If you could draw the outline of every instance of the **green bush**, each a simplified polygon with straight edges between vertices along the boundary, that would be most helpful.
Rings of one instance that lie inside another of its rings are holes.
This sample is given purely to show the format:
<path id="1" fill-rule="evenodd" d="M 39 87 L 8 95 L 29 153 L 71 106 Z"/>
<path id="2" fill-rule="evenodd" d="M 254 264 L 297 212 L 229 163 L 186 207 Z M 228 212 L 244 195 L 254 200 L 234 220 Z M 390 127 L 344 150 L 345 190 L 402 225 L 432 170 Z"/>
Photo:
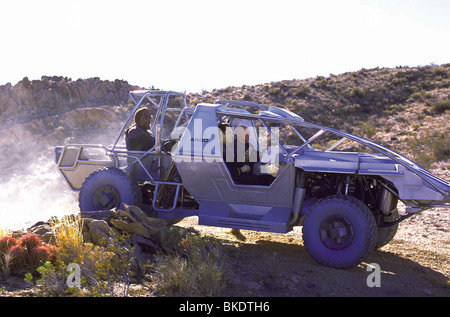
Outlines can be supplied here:
<path id="1" fill-rule="evenodd" d="M 168 257 L 164 255 L 159 256 L 152 268 L 155 272 L 152 277 L 154 284 L 155 292 L 160 295 L 171 296 L 218 296 L 223 284 L 222 280 L 224 260 L 221 244 L 215 239 L 211 237 L 200 236 L 200 234 L 191 230 L 185 235 L 172 234 L 172 237 L 179 236 L 184 236 L 176 243 L 172 239 Z"/>
<path id="2" fill-rule="evenodd" d="M 421 98 L 422 96 L 423 95 L 419 92 L 415 92 L 417 93 L 413 93 L 411 96 L 412 99 L 417 100 Z"/>
<path id="3" fill-rule="evenodd" d="M 277 96 L 281 94 L 281 88 L 279 87 L 271 87 L 273 88 L 269 89 L 269 92 L 268 90 L 269 95 L 273 96 Z"/>
<path id="4" fill-rule="evenodd" d="M 298 88 L 294 91 L 294 95 L 297 97 L 304 97 L 308 94 L 310 90 L 310 86 L 308 85 L 304 85 Z"/>
<path id="5" fill-rule="evenodd" d="M 431 104 L 431 111 L 436 114 L 441 114 L 447 111 L 448 110 L 450 110 L 450 98 L 448 98 L 443 100 L 437 101 Z"/>
<path id="6" fill-rule="evenodd" d="M 417 136 L 407 142 L 410 150 L 413 156 L 415 161 L 420 165 L 426 168 L 430 168 L 432 163 L 441 161 L 445 161 L 450 159 L 450 137 L 448 133 L 442 132 L 429 132 L 417 137 Z"/>
<path id="7" fill-rule="evenodd" d="M 363 122 L 357 125 L 356 128 L 360 131 L 363 136 L 370 139 L 372 137 L 376 134 L 377 127 L 377 123 L 372 119 L 368 120 L 370 121 Z"/>
<path id="8" fill-rule="evenodd" d="M 447 77 L 448 73 L 446 69 L 441 67 L 437 67 L 435 70 L 435 75 L 437 76 L 441 76 L 445 78 Z"/>
<path id="9" fill-rule="evenodd" d="M 357 87 L 353 87 L 352 91 L 350 93 L 350 97 L 364 97 L 365 95 L 365 91 L 361 88 Z"/>

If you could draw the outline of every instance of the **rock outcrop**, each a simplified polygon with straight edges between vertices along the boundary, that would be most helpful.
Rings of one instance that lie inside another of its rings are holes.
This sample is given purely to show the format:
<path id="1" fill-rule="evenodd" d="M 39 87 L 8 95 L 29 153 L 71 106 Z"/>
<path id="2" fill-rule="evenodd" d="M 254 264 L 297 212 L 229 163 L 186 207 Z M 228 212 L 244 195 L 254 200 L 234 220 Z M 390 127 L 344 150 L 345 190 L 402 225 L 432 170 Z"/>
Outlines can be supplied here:
<path id="1" fill-rule="evenodd" d="M 27 168 L 30 164 L 35 163 L 38 156 L 45 156 L 45 160 L 49 162 L 53 160 L 53 150 L 55 146 L 71 143 L 88 143 L 109 145 L 113 142 L 132 106 L 129 102 L 129 91 L 139 88 L 121 80 L 107 81 L 97 78 L 81 79 L 74 81 L 70 78 L 57 76 L 44 76 L 39 80 L 31 81 L 26 77 L 15 85 L 8 84 L 0 86 L 0 168 L 2 177 L 16 173 Z"/>
<path id="2" fill-rule="evenodd" d="M 128 100 L 128 95 L 129 91 L 137 88 L 122 80 L 115 80 L 114 82 L 101 80 L 99 78 L 79 79 L 75 81 L 69 78 L 60 76 L 42 76 L 41 80 L 30 80 L 26 77 L 14 86 L 10 83 L 0 86 L 0 125 L 9 125 L 13 123 L 23 123 L 34 119 L 43 118 L 59 114 L 81 107 L 96 107 L 106 105 L 111 105 L 126 104 Z"/>
<path id="3" fill-rule="evenodd" d="M 132 245 L 135 247 L 135 252 L 138 254 L 143 251 L 152 253 L 167 250 L 167 245 L 166 234 L 169 229 L 173 230 L 173 225 L 180 220 L 167 220 L 148 217 L 141 209 L 135 206 L 126 206 L 125 210 L 119 209 L 115 209 L 91 212 L 81 212 L 83 242 L 87 243 L 91 243 L 98 246 L 106 247 L 124 235 L 128 236 Z M 26 232 L 16 231 L 12 235 L 19 237 L 28 233 L 33 233 L 39 236 L 44 242 L 48 243 L 55 242 L 54 232 L 49 222 L 40 221 L 26 230 Z M 178 228 L 183 231 L 184 229 Z"/>

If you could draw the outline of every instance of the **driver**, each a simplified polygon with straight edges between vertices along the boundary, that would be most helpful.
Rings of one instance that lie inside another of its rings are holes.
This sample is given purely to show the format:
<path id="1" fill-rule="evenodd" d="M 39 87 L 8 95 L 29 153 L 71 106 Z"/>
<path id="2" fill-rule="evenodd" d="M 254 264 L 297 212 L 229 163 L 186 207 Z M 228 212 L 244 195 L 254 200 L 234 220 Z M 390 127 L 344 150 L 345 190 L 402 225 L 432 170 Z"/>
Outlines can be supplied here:
<path id="1" fill-rule="evenodd" d="M 155 138 L 149 130 L 152 116 L 148 108 L 140 108 L 135 114 L 134 119 L 136 123 L 125 131 L 125 136 L 126 146 L 128 150 L 133 151 L 147 151 L 152 148 L 155 144 Z"/>

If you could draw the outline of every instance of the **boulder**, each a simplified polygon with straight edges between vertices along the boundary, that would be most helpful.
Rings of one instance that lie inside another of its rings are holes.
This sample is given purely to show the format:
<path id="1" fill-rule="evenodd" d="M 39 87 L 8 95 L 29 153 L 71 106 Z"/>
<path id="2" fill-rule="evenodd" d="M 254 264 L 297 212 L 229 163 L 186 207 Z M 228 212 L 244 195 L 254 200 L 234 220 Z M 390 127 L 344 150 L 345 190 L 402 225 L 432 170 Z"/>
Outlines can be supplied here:
<path id="1" fill-rule="evenodd" d="M 96 245 L 106 246 L 110 244 L 111 242 L 112 237 L 118 233 L 118 232 L 112 229 L 105 220 L 94 220 L 89 222 L 87 226 L 88 226 L 89 230 L 90 240 Z"/>
<path id="2" fill-rule="evenodd" d="M 111 219 L 111 223 L 115 228 L 128 233 L 132 234 L 136 234 L 142 236 L 146 238 L 151 238 L 151 236 L 148 230 L 141 223 L 135 222 L 127 222 L 121 219 Z"/>
<path id="3" fill-rule="evenodd" d="M 48 244 L 49 243 L 54 242 L 54 235 L 53 230 L 49 224 L 44 223 L 40 225 L 33 227 L 29 230 L 28 229 L 29 233 L 35 234 L 40 237 L 43 242 Z"/>
<path id="4" fill-rule="evenodd" d="M 83 235 L 85 241 L 89 241 L 97 245 L 108 245 L 115 235 L 117 237 L 125 233 L 129 235 L 131 242 L 141 250 L 155 252 L 161 250 L 165 250 L 164 243 L 165 231 L 180 220 L 169 220 L 159 219 L 148 217 L 138 206 L 125 205 L 125 209 L 115 209 L 92 212 L 81 212 L 84 224 L 84 231 Z"/>
<path id="5" fill-rule="evenodd" d="M 146 251 L 150 251 L 155 252 L 161 250 L 161 247 L 150 239 L 147 239 L 141 236 L 136 234 L 132 234 L 130 237 L 133 242 L 137 244 L 140 248 L 141 250 Z"/>

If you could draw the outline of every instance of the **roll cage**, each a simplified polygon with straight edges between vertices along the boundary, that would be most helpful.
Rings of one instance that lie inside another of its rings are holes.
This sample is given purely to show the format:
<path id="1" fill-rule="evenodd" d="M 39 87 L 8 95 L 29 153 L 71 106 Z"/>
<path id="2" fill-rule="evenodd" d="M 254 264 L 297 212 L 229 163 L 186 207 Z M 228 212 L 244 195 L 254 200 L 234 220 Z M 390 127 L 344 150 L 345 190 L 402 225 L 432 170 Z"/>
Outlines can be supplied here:
<path id="1" fill-rule="evenodd" d="M 215 103 L 226 105 L 226 109 L 217 111 L 218 114 L 225 116 L 232 116 L 244 119 L 257 120 L 266 128 L 278 144 L 288 162 L 294 162 L 304 149 L 314 150 L 313 144 L 327 135 L 332 134 L 339 137 L 323 151 L 326 152 L 332 152 L 346 141 L 350 140 L 369 148 L 387 158 L 402 166 L 408 171 L 419 177 L 425 183 L 423 184 L 441 194 L 444 198 L 437 203 L 429 203 L 419 202 L 412 200 L 405 201 L 399 197 L 395 190 L 386 185 L 386 188 L 394 194 L 408 206 L 417 208 L 417 211 L 429 208 L 438 207 L 450 207 L 450 183 L 437 177 L 423 167 L 395 151 L 374 142 L 374 141 L 349 133 L 335 129 L 307 122 L 301 117 L 287 110 L 275 107 L 262 105 L 252 102 L 247 102 L 223 100 L 219 100 Z M 301 144 L 294 146 L 288 146 L 282 143 L 275 135 L 270 132 L 269 122 L 287 124 L 297 135 L 301 141 Z M 398 169 L 394 171 L 386 171 L 368 170 L 364 171 L 364 175 L 368 175 L 389 174 L 397 176 L 403 176 L 404 172 Z M 258 114 L 245 113 L 233 111 L 233 109 L 240 106 L 251 107 L 259 110 Z M 306 137 L 299 131 L 299 127 L 309 128 L 316 131 L 311 136 Z"/>

